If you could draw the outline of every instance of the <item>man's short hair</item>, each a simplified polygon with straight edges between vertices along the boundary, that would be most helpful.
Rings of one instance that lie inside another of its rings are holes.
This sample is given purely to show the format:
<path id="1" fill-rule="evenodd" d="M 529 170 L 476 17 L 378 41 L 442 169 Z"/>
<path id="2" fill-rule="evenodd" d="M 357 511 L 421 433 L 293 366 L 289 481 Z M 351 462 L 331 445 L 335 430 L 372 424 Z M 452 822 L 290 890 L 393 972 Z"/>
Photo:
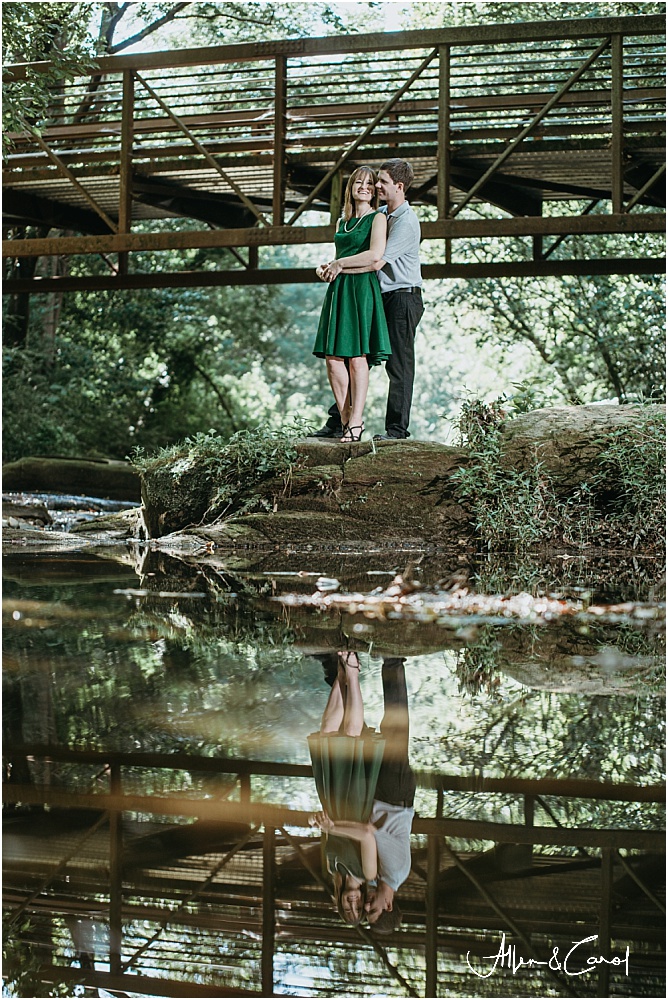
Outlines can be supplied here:
<path id="1" fill-rule="evenodd" d="M 395 184 L 399 183 L 403 183 L 404 187 L 404 193 L 408 191 L 412 184 L 414 179 L 414 172 L 410 164 L 405 160 L 398 158 L 393 158 L 384 162 L 380 168 L 388 173 Z"/>
<path id="2" fill-rule="evenodd" d="M 373 934 L 388 935 L 399 929 L 403 919 L 403 914 L 399 907 L 395 904 L 390 912 L 386 910 L 382 912 L 374 923 L 369 923 L 369 927 Z"/>

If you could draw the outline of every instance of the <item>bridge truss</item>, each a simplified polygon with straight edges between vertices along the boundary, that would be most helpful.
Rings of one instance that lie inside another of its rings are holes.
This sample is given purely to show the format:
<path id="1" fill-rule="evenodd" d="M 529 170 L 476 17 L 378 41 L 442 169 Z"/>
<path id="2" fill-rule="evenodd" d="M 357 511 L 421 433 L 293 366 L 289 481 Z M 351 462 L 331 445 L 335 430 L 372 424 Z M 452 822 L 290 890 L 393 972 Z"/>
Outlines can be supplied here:
<path id="1" fill-rule="evenodd" d="M 282 267 L 262 248 L 331 243 L 347 174 L 361 163 L 376 165 L 397 154 L 412 161 L 417 179 L 409 197 L 422 219 L 426 278 L 660 272 L 665 266 L 647 235 L 665 231 L 665 19 L 652 16 L 583 19 L 262 42 L 103 57 L 89 76 L 53 86 L 47 124 L 15 136 L 3 169 L 6 275 L 5 292 L 311 282 L 313 267 Z M 37 277 L 28 259 L 100 254 L 109 270 L 105 274 Z M 200 269 L 142 271 L 141 251 L 207 250 Z M 605 256 L 584 238 L 620 233 L 630 237 L 628 256 Z M 28 65 L 7 67 L 4 78 L 25 79 Z M 225 248 L 212 262 L 209 251 Z"/>

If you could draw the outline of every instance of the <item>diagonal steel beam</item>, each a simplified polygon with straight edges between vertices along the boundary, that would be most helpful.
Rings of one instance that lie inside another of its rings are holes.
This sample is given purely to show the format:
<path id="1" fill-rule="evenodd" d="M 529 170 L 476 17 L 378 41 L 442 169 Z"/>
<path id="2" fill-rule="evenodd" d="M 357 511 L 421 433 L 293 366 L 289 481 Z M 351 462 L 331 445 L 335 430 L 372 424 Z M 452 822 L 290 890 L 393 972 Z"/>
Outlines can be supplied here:
<path id="1" fill-rule="evenodd" d="M 160 921 L 158 928 L 154 933 L 120 968 L 120 974 L 124 973 L 135 964 L 139 957 L 147 951 L 169 925 L 173 915 L 183 909 L 195 900 L 210 885 L 220 872 L 228 863 L 245 845 L 258 830 L 257 826 L 251 828 L 231 849 L 214 868 L 203 883 L 185 897 L 175 910 L 170 911 L 169 916 Z"/>
<path id="2" fill-rule="evenodd" d="M 103 824 L 109 820 L 109 812 L 105 811 L 91 827 L 79 838 L 70 852 L 60 861 L 56 867 L 38 887 L 11 913 L 5 922 L 5 926 L 9 927 L 14 924 L 30 905 L 32 901 L 43 893 L 54 879 L 60 874 L 70 861 L 80 850 L 83 845 Z"/>
<path id="3" fill-rule="evenodd" d="M 336 173 L 350 157 L 353 153 L 375 128 L 385 115 L 389 112 L 438 54 L 439 48 L 435 48 L 420 65 L 406 82 L 385 104 L 366 128 L 350 145 L 335 164 L 324 176 L 305 200 L 293 214 L 287 224 L 292 225 Z"/>
<path id="4" fill-rule="evenodd" d="M 626 208 L 626 212 L 630 212 L 631 210 L 640 200 L 655 184 L 666 171 L 666 165 L 664 162 L 652 176 L 636 193 L 629 202 Z"/>
<path id="5" fill-rule="evenodd" d="M 660 901 L 652 891 L 637 874 L 629 863 L 626 857 L 625 857 L 618 850 L 614 852 L 615 856 L 620 862 L 622 866 L 627 873 L 652 903 L 665 915 L 666 911 L 665 905 Z"/>
<path id="6" fill-rule="evenodd" d="M 90 194 L 81 184 L 71 171 L 48 145 L 40 134 L 32 128 L 28 130 L 38 144 L 65 177 L 66 176 L 97 214 L 105 223 L 114 234 L 118 234 L 118 226 L 104 211 Z"/>
<path id="7" fill-rule="evenodd" d="M 610 38 L 606 38 L 585 61 L 569 78 L 534 117 L 509 144 L 496 160 L 471 188 L 462 202 L 458 203 L 451 213 L 451 218 L 455 217 L 469 202 L 487 181 L 505 161 L 523 140 L 562 98 L 580 78 L 598 57 L 610 44 Z"/>
<path id="8" fill-rule="evenodd" d="M 190 140 L 198 151 L 234 191 L 241 200 L 253 213 L 259 221 L 268 226 L 271 225 L 266 218 L 245 194 L 230 175 L 226 172 L 185 124 L 169 107 L 141 75 L 135 71 L 135 77 L 142 85 L 165 113 Z"/>

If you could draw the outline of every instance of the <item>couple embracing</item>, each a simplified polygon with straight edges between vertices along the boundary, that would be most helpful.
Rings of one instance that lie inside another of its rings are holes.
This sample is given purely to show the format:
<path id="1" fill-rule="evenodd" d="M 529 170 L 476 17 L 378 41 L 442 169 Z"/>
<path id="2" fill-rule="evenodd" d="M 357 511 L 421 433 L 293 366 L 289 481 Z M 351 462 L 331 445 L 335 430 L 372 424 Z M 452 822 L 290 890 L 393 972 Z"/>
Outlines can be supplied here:
<path id="1" fill-rule="evenodd" d="M 415 331 L 423 313 L 419 256 L 420 224 L 405 196 L 413 180 L 413 169 L 404 159 L 385 160 L 377 174 L 371 167 L 360 166 L 351 173 L 345 192 L 343 214 L 335 235 L 336 259 L 316 268 L 317 277 L 329 283 L 312 354 L 326 360 L 328 378 L 336 401 L 323 428 L 311 436 L 338 439 L 345 442 L 359 441 L 364 431 L 364 409 L 368 388 L 370 368 L 385 362 L 389 385 L 384 435 L 375 435 L 375 440 L 407 439 L 413 389 Z M 379 199 L 386 204 L 378 209 Z"/>

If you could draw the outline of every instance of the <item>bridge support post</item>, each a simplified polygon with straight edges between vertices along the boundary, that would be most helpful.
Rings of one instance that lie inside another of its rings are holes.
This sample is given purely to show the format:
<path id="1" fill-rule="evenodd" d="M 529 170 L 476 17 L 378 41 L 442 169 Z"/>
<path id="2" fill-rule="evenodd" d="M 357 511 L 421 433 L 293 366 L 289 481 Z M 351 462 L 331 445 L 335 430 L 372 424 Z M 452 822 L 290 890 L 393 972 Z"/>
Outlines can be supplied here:
<path id="1" fill-rule="evenodd" d="M 286 117 L 287 109 L 287 58 L 283 55 L 277 55 L 275 61 L 274 122 L 274 165 L 272 222 L 273 226 L 282 226 L 284 221 L 284 210 L 286 179 L 285 166 Z"/>
<path id="2" fill-rule="evenodd" d="M 134 75 L 132 70 L 124 70 L 123 75 L 123 94 L 121 132 L 120 170 L 119 179 L 119 200 L 118 225 L 120 233 L 130 233 L 132 220 L 132 151 L 134 128 Z M 128 252 L 123 252 L 118 254 L 118 268 L 120 274 L 128 274 Z"/>
<path id="3" fill-rule="evenodd" d="M 265 826 L 263 844 L 263 884 L 262 907 L 262 949 L 261 964 L 262 996 L 271 997 L 274 993 L 274 969 L 275 923 L 276 871 L 275 838 L 275 830 L 273 825 Z"/>
<path id="4" fill-rule="evenodd" d="M 437 197 L 438 219 L 443 221 L 448 217 L 450 209 L 450 185 L 451 181 L 450 158 L 450 62 L 451 46 L 442 44 L 439 48 L 439 94 L 438 117 L 438 145 L 437 160 L 438 168 Z M 451 252 L 452 240 L 445 238 L 445 263 L 451 263 Z"/>
<path id="5" fill-rule="evenodd" d="M 611 186 L 612 214 L 620 214 L 624 211 L 623 194 L 623 156 L 624 152 L 623 129 L 623 37 L 619 34 L 613 34 L 611 40 L 611 67 L 612 71 L 611 82 L 612 133 L 611 144 Z"/>

